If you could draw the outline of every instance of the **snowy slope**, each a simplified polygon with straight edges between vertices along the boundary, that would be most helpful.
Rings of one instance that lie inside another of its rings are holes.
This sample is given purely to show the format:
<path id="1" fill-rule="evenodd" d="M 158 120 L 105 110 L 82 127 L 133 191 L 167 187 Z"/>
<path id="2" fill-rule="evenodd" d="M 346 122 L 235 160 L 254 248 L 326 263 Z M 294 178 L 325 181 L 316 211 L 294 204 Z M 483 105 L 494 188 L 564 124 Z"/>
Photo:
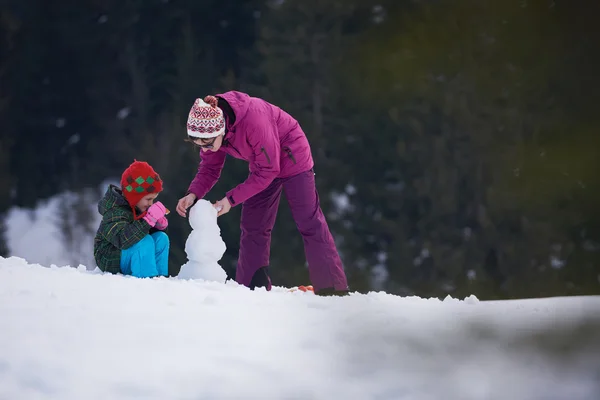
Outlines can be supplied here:
<path id="1" fill-rule="evenodd" d="M 89 188 L 77 193 L 69 192 L 62 192 L 46 200 L 38 201 L 34 209 L 11 207 L 7 212 L 5 221 L 7 229 L 6 234 L 6 241 L 10 256 L 20 257 L 34 263 L 39 263 L 43 265 L 70 266 L 86 265 L 90 269 L 95 269 L 95 261 L 93 257 L 93 239 L 101 218 L 97 210 L 97 203 L 109 183 L 114 183 L 114 180 L 107 180 L 96 188 Z M 72 233 L 72 238 L 65 237 L 65 232 L 62 226 L 67 225 Z M 87 220 L 85 224 L 81 222 Z"/>
<path id="2" fill-rule="evenodd" d="M 574 341 L 570 328 L 581 327 L 584 320 L 600 315 L 600 297 L 580 297 L 480 303 L 474 296 L 464 300 L 407 298 L 378 293 L 337 298 L 320 298 L 311 293 L 288 292 L 276 287 L 273 292 L 251 291 L 237 285 L 173 278 L 141 279 L 103 274 L 83 268 L 49 268 L 31 264 L 19 258 L 0 259 L 0 399 L 262 399 L 486 399 L 549 399 L 590 400 L 600 398 L 600 361 L 598 324 L 580 332 Z"/>

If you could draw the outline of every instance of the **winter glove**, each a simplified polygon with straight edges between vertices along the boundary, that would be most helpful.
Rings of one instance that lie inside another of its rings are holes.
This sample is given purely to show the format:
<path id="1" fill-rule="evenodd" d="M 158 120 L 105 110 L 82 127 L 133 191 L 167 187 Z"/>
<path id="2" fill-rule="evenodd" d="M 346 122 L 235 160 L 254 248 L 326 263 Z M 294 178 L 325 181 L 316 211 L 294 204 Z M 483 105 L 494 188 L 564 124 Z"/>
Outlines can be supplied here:
<path id="1" fill-rule="evenodd" d="M 152 227 L 154 227 L 160 219 L 165 217 L 166 209 L 164 205 L 159 201 L 148 208 L 146 215 L 142 218 Z"/>
<path id="2" fill-rule="evenodd" d="M 162 230 L 166 229 L 168 225 L 168 221 L 166 217 L 165 218 L 164 216 L 157 220 L 157 221 L 155 225 L 155 228 Z"/>

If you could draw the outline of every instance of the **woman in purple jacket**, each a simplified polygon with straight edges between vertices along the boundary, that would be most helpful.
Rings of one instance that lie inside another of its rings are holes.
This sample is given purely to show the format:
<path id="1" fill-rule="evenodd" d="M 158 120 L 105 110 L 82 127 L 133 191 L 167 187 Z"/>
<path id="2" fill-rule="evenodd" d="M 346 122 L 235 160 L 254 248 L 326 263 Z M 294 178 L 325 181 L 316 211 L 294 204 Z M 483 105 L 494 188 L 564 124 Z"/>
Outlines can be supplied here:
<path id="1" fill-rule="evenodd" d="M 249 165 L 249 176 L 245 181 L 227 192 L 225 196 L 214 204 L 220 217 L 237 205 L 242 203 L 240 248 L 235 281 L 252 289 L 259 286 L 271 290 L 271 282 L 268 274 L 271 234 L 275 221 L 282 188 L 285 192 L 294 219 L 303 239 L 310 280 L 317 295 L 348 294 L 347 280 L 340 257 L 320 206 L 313 169 L 314 164 L 308 140 L 298 122 L 283 110 L 261 99 L 236 91 L 230 91 L 219 95 L 196 99 L 190 111 L 187 123 L 188 140 L 200 147 L 200 162 L 197 174 L 191 183 L 185 196 L 178 201 L 177 211 L 182 217 L 186 217 L 186 210 L 198 199 L 202 199 L 218 181 L 227 155 L 247 161 Z"/>

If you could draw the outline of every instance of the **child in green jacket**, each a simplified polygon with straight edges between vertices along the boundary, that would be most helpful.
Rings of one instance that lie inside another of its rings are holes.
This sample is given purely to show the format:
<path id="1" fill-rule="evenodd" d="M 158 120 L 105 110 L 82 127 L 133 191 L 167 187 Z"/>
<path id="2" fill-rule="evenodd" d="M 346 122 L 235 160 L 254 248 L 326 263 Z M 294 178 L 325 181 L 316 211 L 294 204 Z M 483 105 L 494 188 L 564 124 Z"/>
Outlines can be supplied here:
<path id="1" fill-rule="evenodd" d="M 168 276 L 168 260 L 170 241 L 164 230 L 168 227 L 167 210 L 161 202 L 154 201 L 163 188 L 161 178 L 148 163 L 135 160 L 122 174 L 120 188 L 111 184 L 98 204 L 98 210 L 102 217 L 94 242 L 94 256 L 99 269 L 105 272 L 118 273 L 140 277 Z"/>

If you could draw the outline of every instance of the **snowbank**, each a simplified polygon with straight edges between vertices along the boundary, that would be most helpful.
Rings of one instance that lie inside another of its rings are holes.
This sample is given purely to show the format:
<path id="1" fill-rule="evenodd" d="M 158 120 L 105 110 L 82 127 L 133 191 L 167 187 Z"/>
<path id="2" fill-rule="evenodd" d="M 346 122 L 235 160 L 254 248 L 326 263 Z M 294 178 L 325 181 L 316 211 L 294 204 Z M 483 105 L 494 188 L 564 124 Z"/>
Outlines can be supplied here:
<path id="1" fill-rule="evenodd" d="M 273 292 L 251 291 L 236 284 L 163 278 L 145 279 L 101 274 L 80 269 L 34 266 L 19 258 L 0 259 L 0 399 L 262 399 L 480 399 L 549 399 L 590 400 L 599 398 L 600 388 L 599 325 L 600 297 L 581 297 L 492 302 L 480 302 L 476 300 L 404 298 L 383 293 L 357 294 L 342 298 L 321 298 L 312 294 L 275 288 Z"/>

